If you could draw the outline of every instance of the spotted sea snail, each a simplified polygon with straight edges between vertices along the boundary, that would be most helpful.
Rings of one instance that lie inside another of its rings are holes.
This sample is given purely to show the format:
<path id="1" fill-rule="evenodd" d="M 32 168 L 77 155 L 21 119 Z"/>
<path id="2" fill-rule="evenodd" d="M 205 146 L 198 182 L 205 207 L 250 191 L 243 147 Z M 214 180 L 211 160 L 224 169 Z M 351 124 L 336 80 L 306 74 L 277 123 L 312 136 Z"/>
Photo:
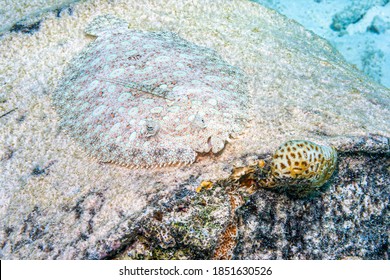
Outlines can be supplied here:
<path id="1" fill-rule="evenodd" d="M 288 189 L 300 193 L 306 194 L 317 190 L 327 182 L 336 169 L 337 155 L 335 148 L 314 143 L 309 141 L 299 140 L 290 140 L 279 147 L 273 155 L 270 165 L 270 170 L 266 179 L 259 181 L 259 185 L 266 188 L 281 187 L 288 187 Z"/>

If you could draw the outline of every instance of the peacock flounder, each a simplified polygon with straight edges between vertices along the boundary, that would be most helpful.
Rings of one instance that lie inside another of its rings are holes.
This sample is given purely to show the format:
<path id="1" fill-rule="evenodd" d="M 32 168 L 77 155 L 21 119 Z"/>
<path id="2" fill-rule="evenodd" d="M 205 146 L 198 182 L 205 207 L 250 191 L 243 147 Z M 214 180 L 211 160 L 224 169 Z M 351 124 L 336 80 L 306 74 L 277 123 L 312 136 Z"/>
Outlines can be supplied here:
<path id="1" fill-rule="evenodd" d="M 194 162 L 198 154 L 217 153 L 223 149 L 227 141 L 242 133 L 249 120 L 249 98 L 245 73 L 238 68 L 230 65 L 219 56 L 214 50 L 193 44 L 170 32 L 146 32 L 129 30 L 125 21 L 109 15 L 96 17 L 86 29 L 86 33 L 98 37 L 71 61 L 53 96 L 53 101 L 61 118 L 61 126 L 92 156 L 103 162 L 111 162 L 126 166 L 139 167 L 161 166 Z"/>

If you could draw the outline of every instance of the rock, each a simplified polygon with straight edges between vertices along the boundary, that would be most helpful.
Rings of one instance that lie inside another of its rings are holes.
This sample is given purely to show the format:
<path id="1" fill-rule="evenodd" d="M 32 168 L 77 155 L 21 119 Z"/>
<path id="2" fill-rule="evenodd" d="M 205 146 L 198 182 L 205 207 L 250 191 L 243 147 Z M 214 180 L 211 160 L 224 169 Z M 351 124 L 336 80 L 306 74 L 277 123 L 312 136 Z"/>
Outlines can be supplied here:
<path id="1" fill-rule="evenodd" d="M 65 15 L 60 18 L 47 16 L 39 31 L 31 35 L 12 33 L 3 36 L 0 46 L 1 61 L 6 62 L 0 74 L 5 83 L 7 101 L 0 104 L 0 115 L 18 108 L 0 119 L 0 148 L 3 152 L 0 163 L 0 255 L 2 259 L 95 259 L 121 257 L 140 258 L 273 258 L 280 255 L 277 247 L 267 255 L 263 253 L 268 247 L 259 241 L 255 228 L 261 230 L 266 224 L 259 222 L 256 215 L 265 207 L 263 203 L 272 201 L 281 207 L 274 212 L 281 216 L 296 208 L 309 221 L 319 223 L 319 217 L 328 215 L 326 201 L 348 213 L 360 213 L 344 226 L 351 229 L 342 244 L 352 244 L 368 221 L 365 215 L 375 214 L 375 222 L 370 223 L 371 241 L 360 241 L 355 244 L 386 244 L 381 234 L 388 225 L 387 173 L 380 179 L 374 169 L 378 162 L 367 158 L 379 158 L 383 167 L 389 156 L 390 93 L 350 65 L 326 42 L 297 24 L 262 6 L 246 1 L 222 1 L 204 2 L 160 1 L 155 5 L 147 1 L 108 3 L 104 0 L 75 4 L 73 16 Z M 129 169 L 99 162 L 90 158 L 60 130 L 58 116 L 52 108 L 51 93 L 56 86 L 67 62 L 92 40 L 81 32 L 90 20 L 103 11 L 116 15 L 131 23 L 129 28 L 147 31 L 168 30 L 195 44 L 213 49 L 227 62 L 242 69 L 250 78 L 249 84 L 253 118 L 244 134 L 226 145 L 222 151 L 214 155 L 200 156 L 191 166 L 151 169 Z M 345 155 L 327 187 L 313 198 L 296 199 L 279 190 L 258 190 L 253 187 L 256 176 L 262 176 L 263 161 L 268 167 L 270 156 L 282 142 L 302 139 L 337 148 L 337 153 Z M 284 258 L 336 258 L 353 254 L 366 258 L 387 258 L 377 247 L 382 245 L 368 247 L 364 253 L 357 247 L 337 253 L 319 253 L 313 249 L 335 246 L 330 242 L 316 248 L 311 242 L 304 253 L 294 252 L 280 256 Z M 367 174 L 361 185 L 366 201 L 348 191 L 352 174 Z M 291 231 L 285 239 L 278 232 L 268 231 L 270 240 L 288 241 L 299 249 L 292 237 L 307 236 Z M 317 238 L 332 240 L 334 232 L 313 228 L 313 243 L 323 242 Z M 296 215 L 291 227 L 278 219 L 279 226 L 293 229 L 300 221 Z M 249 248 L 253 239 L 261 250 L 257 255 Z M 196 192 L 198 186 L 205 181 L 211 181 L 211 189 L 204 188 Z M 313 205 L 308 213 L 302 210 L 303 205 Z M 340 226 L 340 221 L 332 221 L 331 225 Z M 361 162 L 351 165 L 359 155 Z M 365 202 L 376 207 L 365 208 Z M 340 193 L 349 197 L 341 200 Z M 245 222 L 254 219 L 254 223 Z"/>
<path id="2" fill-rule="evenodd" d="M 374 6 L 379 6 L 377 5 L 384 6 L 390 1 L 386 0 L 371 0 L 367 1 L 354 1 L 343 10 L 333 16 L 332 21 L 331 28 L 336 31 L 342 31 L 346 29 L 349 25 L 357 22 L 363 18 L 368 10 Z"/>
<path id="3" fill-rule="evenodd" d="M 224 188 L 219 186 L 212 189 L 198 193 L 185 189 L 179 190 L 168 197 L 160 197 L 152 207 L 148 208 L 147 214 L 135 226 L 136 229 L 131 238 L 133 242 L 123 242 L 131 245 L 124 248 L 123 253 L 115 258 L 128 259 L 207 259 L 213 258 L 215 249 L 219 242 L 220 233 L 230 224 L 230 207 L 229 198 Z"/>
<path id="4" fill-rule="evenodd" d="M 339 170 L 336 177 L 325 194 L 310 200 L 293 200 L 265 190 L 258 191 L 237 213 L 240 222 L 238 244 L 234 252 L 233 258 L 238 259 L 343 259 L 349 257 L 364 259 L 389 259 L 389 243 L 388 236 L 390 224 L 389 215 L 390 182 L 389 175 L 389 155 L 354 154 L 341 155 L 339 161 Z"/>
<path id="5" fill-rule="evenodd" d="M 373 33 L 378 34 L 385 33 L 386 31 L 386 30 L 390 29 L 390 22 L 383 19 L 379 16 L 375 16 L 372 21 L 370 26 L 366 29 L 369 31 Z"/>

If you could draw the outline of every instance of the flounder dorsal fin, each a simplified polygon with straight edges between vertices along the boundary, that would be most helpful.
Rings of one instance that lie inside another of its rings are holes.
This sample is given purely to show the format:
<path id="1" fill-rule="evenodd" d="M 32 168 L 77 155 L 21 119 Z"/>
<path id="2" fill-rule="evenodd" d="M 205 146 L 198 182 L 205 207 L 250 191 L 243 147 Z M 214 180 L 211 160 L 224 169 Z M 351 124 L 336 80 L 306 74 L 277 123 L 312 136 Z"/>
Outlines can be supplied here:
<path id="1" fill-rule="evenodd" d="M 99 36 L 104 33 L 107 32 L 115 31 L 123 29 L 123 30 L 128 29 L 128 22 L 111 14 L 107 14 L 105 15 L 101 15 L 96 17 L 86 26 L 85 30 L 84 30 L 86 34 L 94 36 Z"/>

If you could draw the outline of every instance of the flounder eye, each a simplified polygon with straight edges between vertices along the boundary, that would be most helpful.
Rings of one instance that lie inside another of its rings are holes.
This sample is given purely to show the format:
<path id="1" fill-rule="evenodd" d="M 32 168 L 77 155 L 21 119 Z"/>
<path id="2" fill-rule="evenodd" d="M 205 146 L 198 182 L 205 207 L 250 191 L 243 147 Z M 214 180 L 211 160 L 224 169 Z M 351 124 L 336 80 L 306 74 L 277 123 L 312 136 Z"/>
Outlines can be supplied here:
<path id="1" fill-rule="evenodd" d="M 145 136 L 146 137 L 151 137 L 157 134 L 160 128 L 159 123 L 153 120 L 147 120 L 143 128 L 142 132 Z"/>

